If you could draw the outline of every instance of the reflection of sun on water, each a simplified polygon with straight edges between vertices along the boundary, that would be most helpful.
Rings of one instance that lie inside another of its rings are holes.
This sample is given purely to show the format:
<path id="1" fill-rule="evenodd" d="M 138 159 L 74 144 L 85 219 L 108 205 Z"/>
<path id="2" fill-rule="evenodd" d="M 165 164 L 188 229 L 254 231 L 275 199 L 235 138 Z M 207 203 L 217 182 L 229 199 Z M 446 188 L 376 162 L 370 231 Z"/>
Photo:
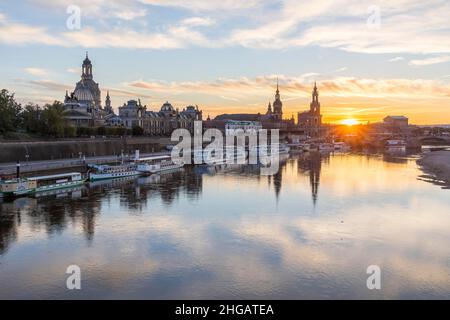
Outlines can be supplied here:
<path id="1" fill-rule="evenodd" d="M 341 123 L 348 126 L 351 126 L 359 124 L 359 123 L 356 119 L 351 118 L 342 120 L 341 119 Z"/>

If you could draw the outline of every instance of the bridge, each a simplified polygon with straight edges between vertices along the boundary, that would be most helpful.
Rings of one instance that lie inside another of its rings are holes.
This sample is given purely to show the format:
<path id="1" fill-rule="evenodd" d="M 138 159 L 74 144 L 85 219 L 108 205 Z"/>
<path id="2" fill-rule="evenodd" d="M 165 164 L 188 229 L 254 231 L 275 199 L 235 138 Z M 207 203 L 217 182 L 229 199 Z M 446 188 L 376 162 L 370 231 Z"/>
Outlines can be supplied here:
<path id="1" fill-rule="evenodd" d="M 418 139 L 421 143 L 423 145 L 431 144 L 432 145 L 440 144 L 445 145 L 450 145 L 450 136 L 424 136 L 422 137 L 418 137 Z"/>

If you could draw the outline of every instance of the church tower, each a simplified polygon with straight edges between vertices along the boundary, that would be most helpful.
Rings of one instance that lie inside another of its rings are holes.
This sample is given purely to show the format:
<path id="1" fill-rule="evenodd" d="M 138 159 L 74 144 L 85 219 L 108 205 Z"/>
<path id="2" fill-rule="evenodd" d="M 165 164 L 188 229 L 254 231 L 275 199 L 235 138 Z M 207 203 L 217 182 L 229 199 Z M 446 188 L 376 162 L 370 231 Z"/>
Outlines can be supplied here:
<path id="1" fill-rule="evenodd" d="M 89 58 L 88 59 L 88 54 L 86 51 L 86 57 L 82 65 L 82 79 L 85 80 L 91 80 L 93 79 L 92 68 L 92 64 Z"/>
<path id="2" fill-rule="evenodd" d="M 273 119 L 276 121 L 281 121 L 282 119 L 282 103 L 280 99 L 280 95 L 278 81 L 278 77 L 277 79 L 277 87 L 275 96 L 275 100 L 273 103 Z"/>
<path id="3" fill-rule="evenodd" d="M 108 114 L 112 114 L 113 112 L 111 104 L 110 95 L 109 96 L 109 91 L 107 91 L 107 93 L 105 103 L 105 110 Z"/>
<path id="4" fill-rule="evenodd" d="M 312 100 L 310 104 L 310 112 L 316 114 L 316 115 L 320 115 L 320 108 L 319 95 L 316 83 L 315 81 L 314 88 L 312 94 Z"/>
<path id="5" fill-rule="evenodd" d="M 265 114 L 270 115 L 272 114 L 272 110 L 271 103 L 269 102 L 267 110 L 267 113 Z"/>

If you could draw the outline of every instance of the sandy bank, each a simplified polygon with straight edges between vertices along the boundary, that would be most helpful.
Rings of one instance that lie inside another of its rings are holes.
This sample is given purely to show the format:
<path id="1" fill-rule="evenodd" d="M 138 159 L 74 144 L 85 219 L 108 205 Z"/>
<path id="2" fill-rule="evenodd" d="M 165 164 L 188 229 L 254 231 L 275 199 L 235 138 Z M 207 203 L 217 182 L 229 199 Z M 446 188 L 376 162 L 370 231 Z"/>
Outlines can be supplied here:
<path id="1" fill-rule="evenodd" d="M 441 179 L 450 182 L 450 151 L 435 151 L 437 152 L 432 152 L 424 154 L 417 162 L 425 171 L 428 171 L 436 175 L 438 179 Z"/>

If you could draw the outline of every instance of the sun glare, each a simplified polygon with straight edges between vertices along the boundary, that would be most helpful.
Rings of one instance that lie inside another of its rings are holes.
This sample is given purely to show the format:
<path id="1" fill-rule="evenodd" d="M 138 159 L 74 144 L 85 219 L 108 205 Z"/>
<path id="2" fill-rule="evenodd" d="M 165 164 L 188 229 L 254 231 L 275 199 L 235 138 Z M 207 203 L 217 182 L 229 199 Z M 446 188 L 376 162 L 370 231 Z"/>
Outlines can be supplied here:
<path id="1" fill-rule="evenodd" d="M 343 124 L 349 126 L 357 125 L 359 122 L 355 119 L 345 119 L 340 122 Z"/>

